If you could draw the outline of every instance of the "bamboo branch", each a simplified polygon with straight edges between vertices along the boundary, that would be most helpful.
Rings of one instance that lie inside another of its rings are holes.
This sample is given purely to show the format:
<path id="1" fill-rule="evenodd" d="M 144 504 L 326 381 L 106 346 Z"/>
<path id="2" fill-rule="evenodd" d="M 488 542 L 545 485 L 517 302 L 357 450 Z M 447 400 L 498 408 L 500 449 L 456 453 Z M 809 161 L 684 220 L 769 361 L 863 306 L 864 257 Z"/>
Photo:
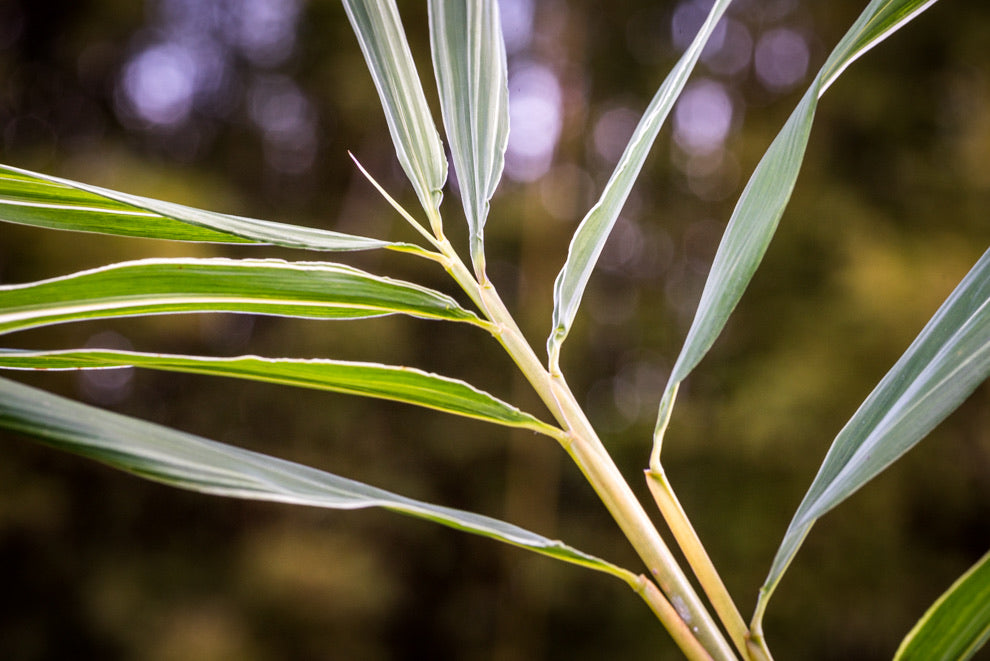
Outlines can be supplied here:
<path id="1" fill-rule="evenodd" d="M 735 654 L 638 500 L 614 463 L 561 375 L 552 375 L 537 357 L 491 283 L 479 284 L 448 243 L 443 241 L 440 248 L 447 258 L 446 269 L 494 325 L 493 334 L 519 368 L 569 436 L 562 444 L 588 480 L 650 571 L 653 578 L 670 600 L 672 610 L 654 608 L 655 612 L 676 641 L 681 635 L 682 627 L 686 626 L 711 657 L 720 660 L 736 659 Z M 684 654 L 694 654 L 682 646 Z"/>
<path id="2" fill-rule="evenodd" d="M 728 592 L 696 532 L 678 500 L 662 470 L 651 469 L 646 471 L 646 481 L 660 511 L 694 573 L 737 649 L 744 658 L 748 656 L 747 643 L 749 632 L 745 622 Z"/>

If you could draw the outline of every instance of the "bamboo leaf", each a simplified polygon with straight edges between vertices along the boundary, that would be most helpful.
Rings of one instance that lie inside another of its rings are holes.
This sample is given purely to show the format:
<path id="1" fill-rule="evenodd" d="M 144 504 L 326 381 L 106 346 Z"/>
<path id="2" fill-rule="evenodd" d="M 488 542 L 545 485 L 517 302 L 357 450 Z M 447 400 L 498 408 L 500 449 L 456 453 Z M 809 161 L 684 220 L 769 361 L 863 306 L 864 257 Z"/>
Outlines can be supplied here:
<path id="1" fill-rule="evenodd" d="M 426 212 L 435 235 L 442 236 L 439 211 L 447 175 L 447 164 L 442 145 L 430 112 L 394 0 L 343 0 L 344 7 L 358 40 L 379 95 L 398 159 Z"/>
<path id="2" fill-rule="evenodd" d="M 219 358 L 97 349 L 37 351 L 0 350 L 0 368 L 35 370 L 59 370 L 134 367 L 241 378 L 344 393 L 402 402 L 502 425 L 527 429 L 553 436 L 559 431 L 534 417 L 464 382 L 411 368 L 379 364 L 313 359 L 304 360 L 250 356 Z"/>
<path id="3" fill-rule="evenodd" d="M 685 85 L 695 65 L 720 18 L 730 4 L 730 0 L 717 0 L 713 4 L 707 17 L 695 38 L 663 82 L 643 115 L 603 191 L 600 198 L 580 223 L 572 239 L 565 264 L 555 280 L 552 330 L 547 343 L 551 371 L 559 371 L 559 350 L 570 330 L 588 282 L 606 242 L 665 120 Z"/>
<path id="4" fill-rule="evenodd" d="M 481 515 L 419 501 L 309 467 L 216 442 L 79 403 L 5 379 L 0 379 L 0 427 L 27 434 L 50 446 L 79 454 L 131 473 L 176 487 L 220 496 L 338 509 L 380 507 L 524 548 L 549 557 L 610 574 L 634 586 L 639 583 L 633 573 L 571 547 L 503 521 Z"/>
<path id="5" fill-rule="evenodd" d="M 923 438 L 964 401 L 990 374 L 990 253 L 989 249 L 957 287 L 898 361 L 885 376 L 836 437 L 808 491 L 793 517 L 762 589 L 758 613 L 762 609 L 815 521 L 886 468 Z"/>
<path id="6" fill-rule="evenodd" d="M 678 385 L 694 368 L 711 347 L 744 292 L 763 257 L 793 190 L 803 159 L 819 98 L 834 81 L 851 63 L 931 5 L 936 0 L 872 0 L 831 54 L 794 111 L 759 163 L 737 203 L 721 241 L 685 342 L 673 369 L 661 401 L 651 463 L 658 465 L 661 441 L 671 412 Z"/>
<path id="7" fill-rule="evenodd" d="M 0 287 L 0 333 L 77 320 L 153 314 L 201 312 L 234 312 L 321 319 L 365 318 L 400 313 L 425 318 L 483 324 L 476 315 L 460 307 L 453 298 L 419 285 L 381 277 L 346 266 L 322 262 L 288 262 L 277 260 L 188 259 L 148 259 L 119 263 L 38 282 Z"/>
<path id="8" fill-rule="evenodd" d="M 159 239 L 224 243 L 255 243 L 322 251 L 348 251 L 387 248 L 410 251 L 422 251 L 417 246 L 390 242 L 313 228 L 222 214 L 130 194 L 0 164 L 0 220 L 15 223 L 55 229 Z"/>
<path id="9" fill-rule="evenodd" d="M 432 52 L 444 123 L 454 162 L 462 201 L 469 229 L 472 261 L 478 274 L 484 274 L 483 230 L 489 211 L 489 202 L 501 178 L 509 130 L 507 69 L 505 48 L 501 29 L 498 5 L 495 0 L 431 0 L 429 7 Z"/>
<path id="10" fill-rule="evenodd" d="M 901 643 L 895 656 L 895 661 L 961 661 L 971 658 L 990 638 L 990 551 L 950 586 L 928 610 Z"/>

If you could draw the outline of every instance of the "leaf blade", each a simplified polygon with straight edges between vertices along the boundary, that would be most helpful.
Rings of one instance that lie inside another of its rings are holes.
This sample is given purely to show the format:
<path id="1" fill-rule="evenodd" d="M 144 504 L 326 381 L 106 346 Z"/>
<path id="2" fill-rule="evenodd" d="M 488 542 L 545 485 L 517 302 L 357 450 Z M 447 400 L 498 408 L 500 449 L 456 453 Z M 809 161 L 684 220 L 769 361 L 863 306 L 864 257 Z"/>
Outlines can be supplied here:
<path id="1" fill-rule="evenodd" d="M 507 65 L 498 7 L 496 0 L 430 0 L 429 9 L 432 53 L 445 129 L 455 165 L 462 202 L 470 233 L 471 257 L 477 273 L 484 273 L 484 227 L 489 211 L 489 204 L 502 174 L 509 130 Z"/>
<path id="2" fill-rule="evenodd" d="M 86 319 L 155 314 L 199 312 L 239 312 L 318 319 L 356 319 L 400 313 L 425 318 L 482 324 L 478 317 L 444 294 L 414 284 L 378 276 L 338 264 L 322 262 L 286 262 L 282 260 L 237 260 L 221 258 L 149 259 L 119 263 L 33 283 L 0 286 L 0 334 L 46 325 Z"/>
<path id="3" fill-rule="evenodd" d="M 416 369 L 375 363 L 314 359 L 267 358 L 256 356 L 242 356 L 221 358 L 100 349 L 46 351 L 0 350 L 0 368 L 31 370 L 66 370 L 135 367 L 247 379 L 292 386 L 316 389 L 401 402 L 501 425 L 535 431 L 553 436 L 557 430 L 513 406 L 465 382 Z"/>
<path id="4" fill-rule="evenodd" d="M 559 351 L 573 323 L 585 289 L 606 242 L 665 120 L 677 99 L 718 22 L 731 0 L 715 0 L 706 19 L 695 38 L 663 82 L 639 122 L 599 199 L 580 223 L 570 243 L 566 260 L 555 281 L 552 329 L 547 341 L 549 361 L 552 371 L 558 371 Z"/>
<path id="5" fill-rule="evenodd" d="M 423 250 L 416 246 L 307 227 L 218 213 L 126 193 L 0 164 L 0 220 L 44 228 L 156 239 L 221 243 L 254 243 L 320 251 L 353 251 L 389 248 L 404 250 Z"/>
<path id="6" fill-rule="evenodd" d="M 894 661 L 927 661 L 931 660 L 960 661 L 971 658 L 990 638 L 990 551 L 958 579 L 931 606 L 903 640 L 894 657 Z"/>
<path id="7" fill-rule="evenodd" d="M 447 163 L 442 144 L 431 115 L 394 0 L 343 0 L 344 8 L 354 31 L 378 92 L 399 162 L 412 185 L 436 235 L 441 235 L 439 209 L 442 198 L 442 189 L 447 179 Z"/>
<path id="8" fill-rule="evenodd" d="M 419 501 L 309 467 L 227 445 L 79 403 L 5 379 L 0 379 L 0 426 L 35 437 L 48 445 L 79 454 L 131 473 L 172 486 L 214 495 L 336 509 L 380 507 L 503 542 L 563 561 L 607 573 L 634 585 L 637 578 L 630 572 L 598 558 L 509 523 L 478 514 Z"/>
<path id="9" fill-rule="evenodd" d="M 651 464 L 658 465 L 662 440 L 671 412 L 679 383 L 695 368 L 714 343 L 741 298 L 769 245 L 795 185 L 807 145 L 818 102 L 822 94 L 851 63 L 933 4 L 936 0 L 872 0 L 833 51 L 755 170 L 736 205 L 717 251 L 691 326 L 662 396 L 655 430 Z"/>
<path id="10" fill-rule="evenodd" d="M 762 610 L 815 521 L 877 475 L 921 440 L 964 401 L 990 374 L 990 253 L 988 249 L 956 288 L 897 362 L 888 372 L 836 437 L 807 493 L 796 511 L 781 543 L 761 592 L 758 613 Z"/>

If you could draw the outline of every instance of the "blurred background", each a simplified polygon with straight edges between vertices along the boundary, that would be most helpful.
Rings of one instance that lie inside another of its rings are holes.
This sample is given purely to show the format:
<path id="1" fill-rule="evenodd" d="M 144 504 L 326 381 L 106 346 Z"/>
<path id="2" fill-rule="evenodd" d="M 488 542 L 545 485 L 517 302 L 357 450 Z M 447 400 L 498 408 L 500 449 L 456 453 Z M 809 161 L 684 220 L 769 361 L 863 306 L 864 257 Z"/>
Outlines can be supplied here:
<path id="1" fill-rule="evenodd" d="M 333 512 L 227 500 L 171 490 L 7 434 L 0 443 L 0 659 L 621 659 L 677 657 L 668 637 L 644 605 L 619 581 L 384 511 Z M 747 619 L 783 531 L 834 436 L 990 241 L 990 5 L 945 1 L 852 66 L 823 99 L 797 189 L 763 264 L 720 341 L 682 388 L 665 447 L 667 472 Z M 0 150 L 5 163 L 210 209 L 400 240 L 415 237 L 354 168 L 348 149 L 395 195 L 416 207 L 394 155 L 372 83 L 340 4 L 315 0 L 0 1 Z M 698 65 L 614 230 L 562 358 L 566 374 L 632 485 L 648 500 L 641 478 L 660 391 L 686 332 L 721 232 L 755 164 L 865 1 L 736 0 Z M 581 476 L 548 440 L 398 405 L 234 381 L 147 372 L 17 375 L 18 379 L 94 404 L 363 480 L 411 496 L 505 518 L 639 571 L 640 565 Z M 489 271 L 536 348 L 549 330 L 553 279 L 563 262 L 570 235 L 605 183 L 643 109 L 705 16 L 707 0 L 633 1 L 502 0 L 501 7 L 510 66 L 511 134 L 506 169 L 488 224 Z M 887 657 L 926 607 L 990 546 L 990 391 L 984 386 L 918 448 L 816 526 L 771 603 L 765 631 L 779 659 L 874 659 Z M 548 416 L 492 340 L 473 330 L 404 318 L 327 323 L 206 315 L 82 323 L 9 336 L 8 347 L 54 348 L 93 345 L 217 355 L 315 356 L 406 364 L 465 379 L 543 417 Z M 18 283 L 137 257 L 232 255 L 317 259 L 312 254 L 98 237 L 0 226 L 0 283 Z M 455 292 L 438 269 L 401 256 L 369 253 L 344 256 L 348 264 Z M 435 109 L 424 2 L 402 2 L 403 20 Z M 454 191 L 444 205 L 449 233 L 463 247 L 462 214 Z"/>

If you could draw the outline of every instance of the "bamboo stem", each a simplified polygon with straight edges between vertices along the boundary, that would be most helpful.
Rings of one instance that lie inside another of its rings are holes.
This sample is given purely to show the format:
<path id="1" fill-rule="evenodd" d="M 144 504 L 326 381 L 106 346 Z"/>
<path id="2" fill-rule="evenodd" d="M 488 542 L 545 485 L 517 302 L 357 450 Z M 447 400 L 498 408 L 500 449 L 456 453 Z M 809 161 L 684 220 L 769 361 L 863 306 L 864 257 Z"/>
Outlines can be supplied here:
<path id="1" fill-rule="evenodd" d="M 646 480 L 652 494 L 666 522 L 698 580 L 736 647 L 744 658 L 748 656 L 747 643 L 749 632 L 743 619 L 688 518 L 662 470 L 651 469 L 646 471 Z"/>
<path id="2" fill-rule="evenodd" d="M 639 583 L 634 589 L 643 599 L 659 619 L 664 622 L 671 621 L 677 626 L 667 629 L 675 641 L 690 661 L 711 661 L 712 657 L 702 645 L 679 616 L 674 608 L 651 579 L 641 575 Z"/>
<path id="3" fill-rule="evenodd" d="M 678 613 L 713 657 L 717 659 L 735 659 L 736 656 L 647 514 L 589 424 L 563 379 L 558 376 L 553 379 L 553 390 L 564 410 L 564 423 L 577 437 L 569 452 L 650 571 L 654 579 L 673 604 Z"/>
<path id="4" fill-rule="evenodd" d="M 568 435 L 562 444 L 588 480 L 650 571 L 654 579 L 670 600 L 671 609 L 655 608 L 655 612 L 676 641 L 685 627 L 712 658 L 722 660 L 736 659 L 735 654 L 704 605 L 605 448 L 561 375 L 551 375 L 537 357 L 491 283 L 479 284 L 445 240 L 440 247 L 448 259 L 446 269 L 494 325 L 493 334 L 516 364 Z M 695 654 L 682 646 L 684 654 Z"/>

